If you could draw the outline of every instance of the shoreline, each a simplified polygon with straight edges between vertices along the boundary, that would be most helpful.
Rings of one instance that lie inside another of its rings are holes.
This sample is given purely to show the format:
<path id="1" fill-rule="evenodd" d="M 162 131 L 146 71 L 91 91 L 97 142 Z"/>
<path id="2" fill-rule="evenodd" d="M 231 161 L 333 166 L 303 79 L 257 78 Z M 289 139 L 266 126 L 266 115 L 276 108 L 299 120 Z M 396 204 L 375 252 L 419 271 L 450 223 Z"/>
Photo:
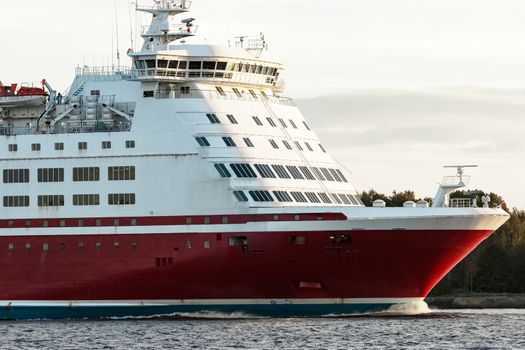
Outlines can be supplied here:
<path id="1" fill-rule="evenodd" d="M 431 309 L 525 309 L 525 294 L 501 293 L 473 293 L 471 294 L 462 294 L 439 296 L 427 297 L 425 301 Z"/>

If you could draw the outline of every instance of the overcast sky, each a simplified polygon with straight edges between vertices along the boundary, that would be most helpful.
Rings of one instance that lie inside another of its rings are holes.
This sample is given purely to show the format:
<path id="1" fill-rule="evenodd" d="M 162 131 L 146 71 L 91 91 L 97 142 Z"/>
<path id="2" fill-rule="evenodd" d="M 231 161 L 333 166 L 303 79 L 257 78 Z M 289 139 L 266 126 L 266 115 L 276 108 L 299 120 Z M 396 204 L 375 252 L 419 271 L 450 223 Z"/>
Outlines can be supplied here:
<path id="1" fill-rule="evenodd" d="M 191 41 L 225 44 L 239 34 L 255 36 L 264 31 L 269 45 L 269 54 L 280 59 L 287 67 L 287 95 L 297 98 L 306 116 L 317 128 L 319 136 L 336 157 L 353 172 L 356 187 L 361 190 L 373 188 L 383 191 L 414 189 L 420 196 L 431 196 L 444 171 L 442 165 L 460 162 L 479 164 L 480 168 L 472 171 L 474 186 L 501 194 L 510 205 L 525 209 L 525 139 L 525 2 L 521 0 L 348 0 L 318 1 L 280 0 L 194 0 L 191 16 L 197 19 L 199 37 Z M 116 50 L 114 2 L 109 0 L 28 0 L 24 1 L 3 1 L 0 5 L 0 36 L 2 47 L 0 78 L 4 83 L 38 81 L 44 77 L 61 91 L 71 83 L 76 65 L 112 65 Z M 124 54 L 131 45 L 131 28 L 149 23 L 130 12 L 129 0 L 116 0 L 120 49 L 123 65 L 130 65 Z M 140 4 L 149 4 L 149 0 L 140 0 Z"/>

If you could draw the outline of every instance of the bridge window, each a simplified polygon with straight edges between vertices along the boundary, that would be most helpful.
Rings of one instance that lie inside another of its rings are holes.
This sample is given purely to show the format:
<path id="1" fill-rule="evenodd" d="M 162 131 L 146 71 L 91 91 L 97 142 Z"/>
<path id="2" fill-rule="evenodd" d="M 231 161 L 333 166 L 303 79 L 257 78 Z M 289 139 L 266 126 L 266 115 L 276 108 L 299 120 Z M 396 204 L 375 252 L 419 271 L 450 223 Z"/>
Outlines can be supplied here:
<path id="1" fill-rule="evenodd" d="M 187 69 L 187 61 L 180 61 L 179 63 L 179 67 L 177 68 L 182 69 Z"/>
<path id="2" fill-rule="evenodd" d="M 202 65 L 202 69 L 207 70 L 215 70 L 216 68 L 216 62 L 208 61 L 204 61 Z"/>
<path id="3" fill-rule="evenodd" d="M 190 61 L 189 64 L 189 69 L 192 70 L 198 70 L 202 69 L 202 61 Z"/>
<path id="4" fill-rule="evenodd" d="M 217 62 L 216 70 L 224 70 L 222 71 L 226 70 L 227 66 L 227 62 Z"/>

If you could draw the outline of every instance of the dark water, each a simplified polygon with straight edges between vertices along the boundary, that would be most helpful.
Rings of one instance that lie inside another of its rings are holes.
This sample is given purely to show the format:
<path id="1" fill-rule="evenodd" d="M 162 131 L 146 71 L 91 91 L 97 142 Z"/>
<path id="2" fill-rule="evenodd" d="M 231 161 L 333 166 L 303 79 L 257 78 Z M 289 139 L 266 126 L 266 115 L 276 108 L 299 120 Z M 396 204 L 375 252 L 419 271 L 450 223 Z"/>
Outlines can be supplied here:
<path id="1" fill-rule="evenodd" d="M 38 321 L 0 322 L 0 349 L 525 349 L 525 310 L 486 310 L 480 311 L 468 310 L 450 311 L 444 310 L 416 316 L 373 316 L 303 319 L 258 319 L 242 317 L 238 315 L 210 315 L 197 318 L 175 316 L 150 319 L 92 321 L 88 320 L 74 321 Z"/>

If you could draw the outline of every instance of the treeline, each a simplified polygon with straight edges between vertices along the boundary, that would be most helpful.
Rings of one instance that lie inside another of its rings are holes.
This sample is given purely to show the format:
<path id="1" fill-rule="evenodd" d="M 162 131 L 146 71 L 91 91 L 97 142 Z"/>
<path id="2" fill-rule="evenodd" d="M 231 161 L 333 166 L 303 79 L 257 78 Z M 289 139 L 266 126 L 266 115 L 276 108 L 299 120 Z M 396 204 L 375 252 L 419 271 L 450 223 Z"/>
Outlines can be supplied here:
<path id="1" fill-rule="evenodd" d="M 474 251 L 461 262 L 434 288 L 431 295 L 443 295 L 470 292 L 493 293 L 525 293 L 525 212 L 516 209 L 508 210 L 502 198 L 496 194 L 490 192 L 491 206 L 500 206 L 510 214 L 510 219 Z M 402 206 L 405 201 L 416 201 L 420 199 L 424 199 L 431 203 L 431 198 L 416 198 L 413 191 L 394 192 L 390 195 L 381 194 L 372 190 L 361 193 L 361 197 L 366 206 L 371 206 L 374 200 L 381 199 L 385 201 L 387 206 Z M 466 197 L 478 198 L 478 205 L 481 206 L 481 196 L 486 194 L 481 191 L 459 191 L 451 194 L 451 198 Z"/>

